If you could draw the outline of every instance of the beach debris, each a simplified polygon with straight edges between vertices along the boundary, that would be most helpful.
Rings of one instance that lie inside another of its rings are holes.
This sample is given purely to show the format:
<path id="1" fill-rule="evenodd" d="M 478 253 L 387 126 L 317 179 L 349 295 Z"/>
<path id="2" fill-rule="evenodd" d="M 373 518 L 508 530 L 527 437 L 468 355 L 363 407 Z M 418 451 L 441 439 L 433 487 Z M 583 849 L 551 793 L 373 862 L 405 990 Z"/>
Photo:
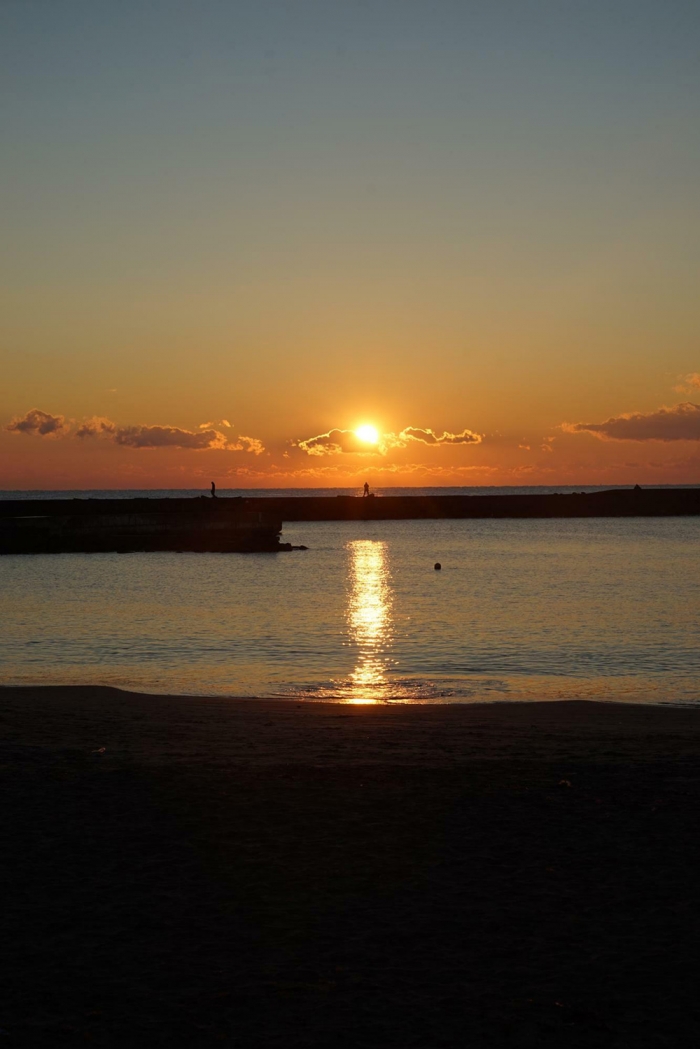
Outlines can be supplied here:
<path id="1" fill-rule="evenodd" d="M 92 751 L 93 754 L 97 754 L 101 755 L 105 753 L 106 751 L 106 747 L 102 746 L 102 747 L 96 749 Z"/>
<path id="2" fill-rule="evenodd" d="M 434 570 L 438 571 L 441 570 L 442 566 L 440 562 L 436 562 L 434 565 Z"/>
<path id="3" fill-rule="evenodd" d="M 559 781 L 558 785 L 570 788 L 572 785 L 570 781 L 566 779 L 563 779 Z"/>

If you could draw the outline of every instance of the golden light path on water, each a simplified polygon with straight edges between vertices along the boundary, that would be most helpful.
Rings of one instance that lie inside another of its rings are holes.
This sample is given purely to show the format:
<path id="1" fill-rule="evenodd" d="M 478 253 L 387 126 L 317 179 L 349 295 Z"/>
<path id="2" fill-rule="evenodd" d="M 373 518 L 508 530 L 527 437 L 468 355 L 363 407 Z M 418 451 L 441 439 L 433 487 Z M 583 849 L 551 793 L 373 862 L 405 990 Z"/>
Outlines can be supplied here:
<path id="1" fill-rule="evenodd" d="M 345 698 L 352 703 L 372 703 L 385 696 L 389 689 L 387 673 L 390 662 L 389 657 L 392 629 L 392 596 L 386 542 L 372 540 L 357 540 L 347 544 L 350 560 L 350 588 L 347 615 L 350 637 L 357 650 L 357 662 L 345 692 Z"/>

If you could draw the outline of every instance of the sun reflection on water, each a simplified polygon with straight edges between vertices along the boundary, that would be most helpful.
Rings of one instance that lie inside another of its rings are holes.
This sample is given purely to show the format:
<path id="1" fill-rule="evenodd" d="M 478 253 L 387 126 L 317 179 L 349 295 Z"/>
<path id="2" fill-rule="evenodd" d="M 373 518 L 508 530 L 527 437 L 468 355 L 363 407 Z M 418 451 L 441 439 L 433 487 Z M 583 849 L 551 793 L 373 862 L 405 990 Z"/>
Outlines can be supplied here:
<path id="1" fill-rule="evenodd" d="M 350 677 L 346 698 L 353 703 L 374 703 L 387 692 L 389 685 L 387 674 L 389 663 L 388 651 L 391 641 L 392 599 L 386 542 L 372 540 L 357 540 L 348 544 L 351 584 L 347 614 L 350 637 L 357 650 L 357 663 Z"/>

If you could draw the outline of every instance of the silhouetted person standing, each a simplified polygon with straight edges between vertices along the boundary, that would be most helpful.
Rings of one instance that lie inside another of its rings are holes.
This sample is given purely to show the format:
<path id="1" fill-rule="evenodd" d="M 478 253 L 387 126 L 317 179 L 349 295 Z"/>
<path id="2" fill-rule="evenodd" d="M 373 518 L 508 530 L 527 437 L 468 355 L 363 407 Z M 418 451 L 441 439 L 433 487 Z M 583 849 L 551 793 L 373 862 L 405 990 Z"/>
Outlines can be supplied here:
<path id="1" fill-rule="evenodd" d="M 363 498 L 368 497 L 370 494 L 370 490 L 368 482 L 364 482 L 363 494 Z"/>
<path id="2" fill-rule="evenodd" d="M 212 498 L 216 498 L 216 487 L 215 482 L 211 481 L 211 494 Z"/>

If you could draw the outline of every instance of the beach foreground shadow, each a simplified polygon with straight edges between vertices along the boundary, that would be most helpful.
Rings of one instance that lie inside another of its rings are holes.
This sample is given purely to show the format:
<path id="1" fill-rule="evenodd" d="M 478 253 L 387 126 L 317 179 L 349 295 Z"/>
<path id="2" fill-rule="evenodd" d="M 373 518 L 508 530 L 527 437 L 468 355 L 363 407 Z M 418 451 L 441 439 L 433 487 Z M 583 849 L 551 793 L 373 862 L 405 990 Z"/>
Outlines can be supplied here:
<path id="1" fill-rule="evenodd" d="M 700 711 L 581 703 L 444 707 L 367 707 L 134 696 L 108 689 L 2 689 L 2 995 L 1 1044 L 27 1046 L 63 1044 L 274 1047 L 503 1046 L 653 1046 L 693 1044 L 700 1034 L 696 982 L 700 774 Z"/>

